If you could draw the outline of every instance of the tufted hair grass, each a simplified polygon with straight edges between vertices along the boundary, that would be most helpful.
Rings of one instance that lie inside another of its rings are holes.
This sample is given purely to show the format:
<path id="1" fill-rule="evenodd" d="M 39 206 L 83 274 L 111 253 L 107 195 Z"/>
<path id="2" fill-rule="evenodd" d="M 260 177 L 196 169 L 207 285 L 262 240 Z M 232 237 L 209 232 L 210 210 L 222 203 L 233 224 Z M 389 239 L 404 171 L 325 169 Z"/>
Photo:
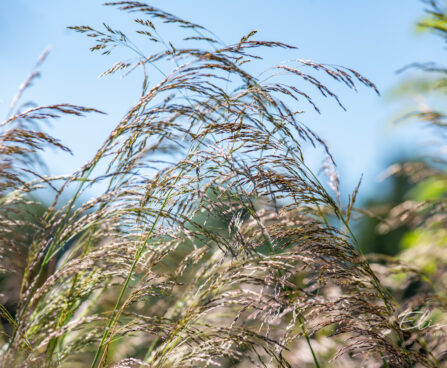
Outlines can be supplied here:
<path id="1" fill-rule="evenodd" d="M 298 59 L 274 67 L 257 77 L 250 72 L 251 65 L 261 59 L 263 50 L 281 48 L 295 54 L 295 47 L 283 43 L 257 40 L 253 31 L 232 45 L 225 45 L 209 30 L 144 3 L 125 1 L 104 4 L 129 13 L 139 28 L 132 37 L 105 24 L 99 29 L 88 26 L 69 27 L 95 40 L 91 50 L 108 55 L 117 47 L 129 49 L 134 58 L 116 63 L 103 74 L 143 72 L 141 96 L 117 125 L 92 159 L 69 177 L 42 176 L 38 169 L 38 151 L 50 145 L 64 151 L 69 149 L 44 131 L 41 121 L 71 114 L 101 113 L 95 109 L 65 104 L 35 107 L 18 112 L 14 101 L 9 117 L 1 124 L 0 215 L 0 268 L 4 275 L 0 287 L 10 287 L 0 310 L 5 325 L 0 356 L 2 367 L 327 367 L 331 366 L 438 367 L 444 363 L 418 330 L 409 336 L 398 320 L 401 302 L 386 283 L 392 269 L 378 267 L 384 262 L 366 258 L 361 252 L 349 224 L 358 188 L 345 206 L 340 202 L 335 164 L 324 141 L 302 122 L 302 107 L 319 111 L 310 91 L 329 98 L 344 107 L 328 81 L 353 89 L 362 84 L 378 92 L 374 84 L 353 69 Z M 329 155 L 325 166 L 336 194 L 332 195 L 306 163 L 302 149 L 307 143 L 323 149 Z M 32 195 L 43 187 L 53 192 L 53 203 L 37 215 Z M 164 40 L 158 28 L 176 27 L 184 39 L 176 45 Z M 82 204 L 79 197 L 90 187 L 100 184 L 104 191 L 94 199 Z M 151 48 L 141 48 L 134 37 L 151 42 Z M 64 193 L 72 193 L 68 202 L 63 200 Z"/>

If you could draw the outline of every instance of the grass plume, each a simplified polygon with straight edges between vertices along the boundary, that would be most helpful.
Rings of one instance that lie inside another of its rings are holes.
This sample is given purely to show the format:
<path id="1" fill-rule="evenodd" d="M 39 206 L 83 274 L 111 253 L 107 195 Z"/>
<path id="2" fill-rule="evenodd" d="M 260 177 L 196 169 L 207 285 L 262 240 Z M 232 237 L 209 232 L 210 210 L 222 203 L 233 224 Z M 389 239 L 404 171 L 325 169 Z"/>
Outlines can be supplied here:
<path id="1" fill-rule="evenodd" d="M 340 201 L 337 184 L 333 197 L 306 163 L 302 147 L 310 144 L 328 153 L 327 170 L 334 170 L 335 163 L 324 141 L 302 122 L 302 111 L 293 110 L 297 106 L 320 111 L 312 97 L 311 90 L 345 108 L 328 81 L 336 82 L 339 88 L 356 89 L 359 84 L 378 92 L 373 83 L 352 69 L 299 59 L 272 68 L 257 77 L 250 72 L 251 65 L 262 59 L 263 49 L 281 48 L 295 54 L 296 48 L 283 43 L 257 40 L 255 31 L 226 46 L 209 30 L 144 3 L 123 1 L 105 4 L 132 15 L 139 28 L 132 37 L 105 24 L 99 29 L 88 26 L 69 27 L 95 40 L 91 50 L 109 55 L 118 47 L 128 48 L 134 59 L 116 62 L 103 75 L 143 71 L 141 96 L 117 125 L 92 159 L 69 177 L 42 176 L 33 163 L 39 150 L 50 145 L 68 152 L 64 145 L 44 132 L 41 121 L 67 114 L 78 116 L 98 110 L 66 104 L 37 107 L 11 113 L 1 125 L 0 220 L 2 287 L 10 286 L 9 299 L 0 308 L 4 323 L 1 358 L 2 367 L 290 367 L 303 366 L 326 367 L 339 363 L 344 366 L 441 367 L 440 355 L 418 336 L 409 336 L 398 320 L 402 302 L 388 288 L 390 268 L 383 269 L 362 254 L 349 226 L 358 186 L 345 208 Z M 54 192 L 54 201 L 37 216 L 30 207 L 34 193 L 44 187 Z M 159 28 L 176 26 L 183 39 L 176 44 L 163 39 Z M 80 196 L 91 186 L 105 183 L 103 193 L 83 204 Z M 152 48 L 142 48 L 134 38 L 150 42 Z M 61 199 L 66 192 L 73 193 L 68 201 Z M 331 174 L 332 183 L 338 183 L 338 176 Z"/>

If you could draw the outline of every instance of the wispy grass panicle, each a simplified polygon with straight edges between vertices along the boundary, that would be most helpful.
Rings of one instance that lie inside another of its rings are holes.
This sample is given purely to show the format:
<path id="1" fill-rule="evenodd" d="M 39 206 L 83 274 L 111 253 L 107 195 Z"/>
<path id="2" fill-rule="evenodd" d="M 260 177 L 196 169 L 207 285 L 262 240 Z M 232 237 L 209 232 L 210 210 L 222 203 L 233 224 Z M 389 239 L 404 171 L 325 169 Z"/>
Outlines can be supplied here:
<path id="1" fill-rule="evenodd" d="M 90 367 L 259 367 L 328 366 L 336 355 L 347 365 L 376 364 L 393 367 L 437 366 L 430 355 L 403 345 L 403 330 L 396 321 L 398 306 L 358 248 L 348 223 L 357 188 L 345 211 L 338 195 L 338 176 L 331 175 L 336 193 L 335 199 L 306 164 L 302 147 L 309 144 L 323 148 L 334 162 L 325 142 L 302 122 L 302 110 L 309 107 L 320 112 L 309 91 L 314 90 L 343 107 L 335 91 L 325 85 L 327 78 L 353 90 L 359 83 L 376 90 L 371 82 L 351 69 L 297 59 L 289 65 L 282 64 L 259 76 L 253 75 L 250 65 L 260 60 L 264 49 L 281 47 L 295 54 L 296 48 L 282 43 L 259 41 L 253 31 L 230 46 L 222 43 L 214 34 L 200 26 L 140 2 L 125 1 L 106 4 L 134 14 L 138 29 L 132 37 L 106 24 L 99 29 L 88 26 L 69 27 L 96 40 L 92 50 L 108 55 L 117 47 L 127 47 L 135 58 L 116 62 L 104 75 L 141 69 L 143 78 L 141 96 L 117 124 L 91 161 L 63 181 L 54 179 L 55 201 L 42 216 L 28 243 L 19 246 L 27 254 L 21 275 L 22 283 L 14 315 L 2 314 L 10 323 L 11 334 L 3 341 L 2 366 Z M 11 119 L 51 118 L 62 113 L 79 114 L 93 110 L 68 105 L 34 108 Z M 78 206 L 81 193 L 98 182 L 107 183 L 102 195 Z M 162 38 L 160 25 L 179 27 L 185 39 L 175 44 Z M 43 134 L 37 143 L 24 134 L 19 137 L 30 146 L 46 143 L 65 147 Z M 10 232 L 18 233 L 32 221 L 15 222 L 5 214 L 4 222 L 14 222 Z M 22 202 L 33 188 L 30 183 L 19 182 Z M 76 190 L 68 202 L 61 205 L 61 194 L 74 186 Z M 16 197 L 7 194 L 1 199 L 17 206 Z M 138 38 L 151 42 L 153 48 L 139 46 Z M 336 348 L 323 349 L 328 339 Z M 40 185 L 54 180 L 41 177 Z M 343 225 L 335 228 L 333 218 Z"/>

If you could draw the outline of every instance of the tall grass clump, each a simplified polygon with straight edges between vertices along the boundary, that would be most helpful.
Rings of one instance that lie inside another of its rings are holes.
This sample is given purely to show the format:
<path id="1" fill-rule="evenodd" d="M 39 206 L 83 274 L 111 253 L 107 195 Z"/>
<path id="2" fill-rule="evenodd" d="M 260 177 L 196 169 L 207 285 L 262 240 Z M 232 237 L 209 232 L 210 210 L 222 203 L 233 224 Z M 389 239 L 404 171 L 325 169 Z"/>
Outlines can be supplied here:
<path id="1" fill-rule="evenodd" d="M 295 54 L 295 47 L 282 43 L 256 40 L 254 31 L 228 46 L 207 29 L 140 2 L 124 1 L 105 4 L 135 16 L 136 34 L 144 48 L 121 31 L 104 24 L 100 29 L 84 26 L 69 27 L 95 40 L 92 50 L 111 55 L 117 47 L 128 49 L 135 58 L 117 62 L 103 74 L 143 72 L 141 96 L 116 126 L 90 162 L 68 177 L 43 176 L 36 165 L 38 150 L 51 145 L 63 150 L 69 149 L 43 131 L 40 121 L 68 114 L 79 115 L 97 110 L 65 104 L 32 108 L 12 114 L 1 126 L 1 251 L 2 289 L 9 287 L 0 310 L 3 320 L 1 367 L 326 367 L 332 366 L 439 367 L 446 363 L 418 331 L 410 333 L 399 321 L 400 301 L 382 281 L 382 273 L 360 251 L 350 223 L 358 187 L 344 206 L 339 197 L 335 164 L 323 140 L 302 122 L 304 106 L 319 111 L 311 93 L 322 94 L 343 107 L 330 82 L 355 90 L 360 83 L 376 91 L 375 85 L 352 69 L 299 59 L 272 68 L 257 76 L 250 71 L 266 49 L 284 49 Z M 336 194 L 331 194 L 305 162 L 303 147 L 310 144 L 322 149 L 329 156 L 325 166 Z M 43 188 L 53 192 L 53 203 L 38 216 L 32 209 L 32 196 Z M 160 32 L 167 27 L 177 27 L 182 40 L 164 40 Z M 104 190 L 100 195 L 82 204 L 81 197 L 92 185 Z"/>

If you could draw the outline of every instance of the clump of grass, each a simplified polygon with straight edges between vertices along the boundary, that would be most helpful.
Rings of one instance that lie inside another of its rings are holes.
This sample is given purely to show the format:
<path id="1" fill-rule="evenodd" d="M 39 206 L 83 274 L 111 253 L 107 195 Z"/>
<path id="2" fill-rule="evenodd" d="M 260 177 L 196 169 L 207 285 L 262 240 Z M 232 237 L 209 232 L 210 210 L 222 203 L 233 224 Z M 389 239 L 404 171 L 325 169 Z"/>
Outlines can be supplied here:
<path id="1" fill-rule="evenodd" d="M 397 319 L 398 303 L 358 249 L 349 221 L 357 190 L 345 208 L 336 193 L 335 199 L 306 164 L 301 147 L 306 144 L 322 147 L 329 154 L 327 169 L 335 165 L 323 140 L 301 122 L 301 113 L 289 106 L 306 105 L 320 112 L 308 89 L 312 89 L 343 107 L 335 92 L 322 81 L 332 80 L 354 90 L 359 83 L 375 90 L 373 83 L 351 69 L 298 59 L 287 65 L 280 65 L 257 77 L 250 72 L 250 64 L 260 59 L 264 48 L 283 48 L 295 53 L 293 45 L 255 40 L 255 31 L 226 46 L 205 28 L 140 2 L 123 1 L 105 4 L 136 15 L 137 35 L 154 45 L 149 55 L 123 32 L 106 25 L 99 30 L 88 26 L 70 27 L 96 40 L 91 50 L 109 54 L 118 46 L 132 51 L 136 58 L 114 64 L 105 74 L 143 70 L 142 96 L 129 110 L 91 160 L 68 178 L 45 177 L 27 168 L 17 167 L 15 158 L 33 154 L 46 144 L 68 149 L 40 130 L 17 129 L 13 125 L 66 114 L 80 114 L 96 110 L 65 104 L 34 108 L 13 116 L 3 123 L 2 146 L 5 165 L 2 174 L 2 267 L 7 277 L 14 272 L 21 277 L 14 314 L 2 307 L 2 315 L 12 328 L 3 338 L 2 366 L 92 367 L 331 366 L 339 355 L 344 366 L 381 365 L 388 367 L 440 366 L 432 351 L 412 348 Z M 25 217 L 29 195 L 42 186 L 54 190 L 54 201 L 36 223 Z M 164 26 L 177 26 L 185 40 L 175 45 L 164 40 L 158 30 Z M 85 203 L 78 203 L 83 192 L 97 183 L 106 183 L 104 193 Z M 71 200 L 63 204 L 61 195 L 72 189 Z M 31 182 L 21 179 L 24 171 L 36 177 Z M 32 234 L 24 239 L 23 229 L 32 226 Z M 19 268 L 11 267 L 16 259 L 25 260 Z M 106 163 L 104 172 L 98 174 L 99 163 Z M 172 71 L 165 73 L 166 65 L 172 65 Z"/>

